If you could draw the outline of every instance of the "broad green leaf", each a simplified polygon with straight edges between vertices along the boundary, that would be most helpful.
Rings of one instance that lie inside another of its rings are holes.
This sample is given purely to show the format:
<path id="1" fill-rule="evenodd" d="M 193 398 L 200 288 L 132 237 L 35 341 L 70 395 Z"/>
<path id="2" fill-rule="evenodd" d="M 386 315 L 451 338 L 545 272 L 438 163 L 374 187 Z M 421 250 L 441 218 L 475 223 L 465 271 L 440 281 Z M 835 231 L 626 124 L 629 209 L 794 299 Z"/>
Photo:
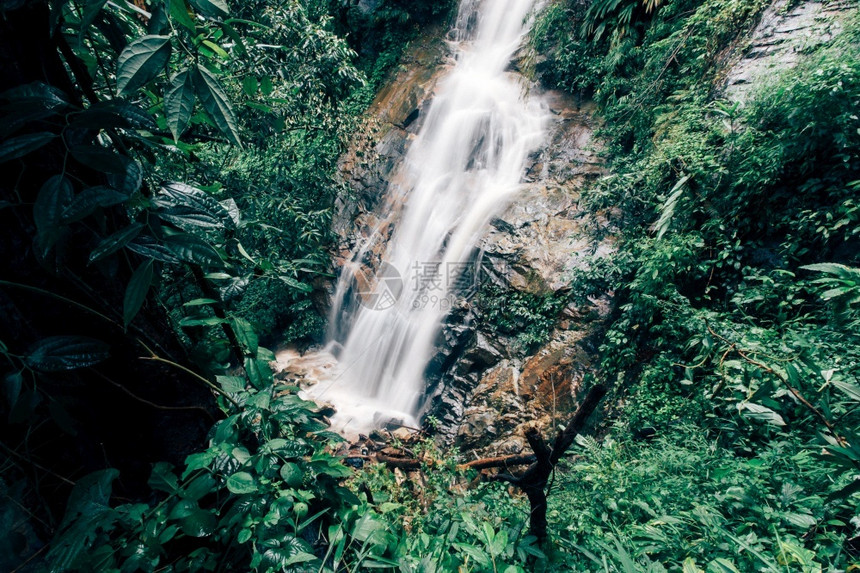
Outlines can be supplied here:
<path id="1" fill-rule="evenodd" d="M 55 111 L 44 109 L 34 109 L 17 112 L 12 115 L 6 115 L 0 123 L 0 140 L 4 140 L 31 123 L 56 115 Z"/>
<path id="2" fill-rule="evenodd" d="M 860 402 L 860 387 L 856 384 L 842 381 L 834 380 L 831 384 L 844 393 L 849 397 L 854 400 Z"/>
<path id="3" fill-rule="evenodd" d="M 86 34 L 87 30 L 94 22 L 102 9 L 107 2 L 107 0 L 87 0 L 83 8 L 83 14 L 81 18 L 80 29 L 81 38 Z"/>
<path id="4" fill-rule="evenodd" d="M 292 570 L 291 566 L 295 564 L 319 559 L 310 553 L 311 548 L 303 541 L 291 536 L 281 542 L 281 547 L 272 547 L 266 550 L 262 555 L 261 570 L 272 571 L 285 571 Z M 313 567 L 314 571 L 318 567 Z"/>
<path id="5" fill-rule="evenodd" d="M 232 105 L 226 95 L 223 88 L 213 74 L 203 66 L 197 66 L 194 81 L 196 93 L 204 109 L 224 136 L 237 146 L 242 147 L 237 120 Z"/>
<path id="6" fill-rule="evenodd" d="M 220 376 L 216 376 L 216 380 L 222 389 L 229 394 L 234 394 L 245 390 L 245 380 L 243 377 L 233 376 Z"/>
<path id="7" fill-rule="evenodd" d="M 314 433 L 315 436 L 328 442 L 341 443 L 348 441 L 348 440 L 338 433 L 327 430 L 323 430 Z"/>
<path id="8" fill-rule="evenodd" d="M 77 195 L 69 206 L 62 212 L 62 219 L 64 223 L 69 223 L 77 221 L 86 217 L 93 213 L 96 209 L 121 204 L 127 200 L 128 196 L 109 187 L 100 186 L 86 189 Z"/>
<path id="9" fill-rule="evenodd" d="M 229 54 L 222 48 L 213 42 L 208 40 L 203 40 L 202 44 L 211 50 L 220 57 L 225 60 L 229 59 Z"/>
<path id="10" fill-rule="evenodd" d="M 142 263 L 134 272 L 125 291 L 123 307 L 123 315 L 124 325 L 127 327 L 140 310 L 145 300 L 153 279 L 154 274 L 153 269 L 153 261 L 150 259 Z"/>
<path id="11" fill-rule="evenodd" d="M 259 344 L 259 340 L 256 331 L 249 321 L 239 317 L 231 317 L 231 324 L 234 332 L 246 355 L 256 355 Z"/>
<path id="12" fill-rule="evenodd" d="M 223 301 L 227 302 L 242 295 L 250 284 L 251 276 L 247 276 L 245 277 L 232 277 L 223 284 L 219 285 L 219 293 Z"/>
<path id="13" fill-rule="evenodd" d="M 162 184 L 159 189 L 159 194 L 156 199 L 159 205 L 164 207 L 187 206 L 208 213 L 215 217 L 227 219 L 229 216 L 224 206 L 208 193 L 198 188 L 179 182 L 168 182 Z"/>
<path id="14" fill-rule="evenodd" d="M 354 472 L 348 467 L 335 458 L 318 459 L 316 455 L 309 463 L 309 468 L 315 473 L 319 475 L 327 475 L 333 478 L 338 479 L 349 478 Z"/>
<path id="15" fill-rule="evenodd" d="M 232 449 L 231 453 L 234 459 L 238 461 L 240 465 L 241 464 L 245 464 L 251 457 L 251 455 L 247 448 L 239 446 Z"/>
<path id="16" fill-rule="evenodd" d="M 70 105 L 64 92 L 58 88 L 41 82 L 33 82 L 7 90 L 0 94 L 0 99 L 9 102 L 0 106 L 0 110 L 11 113 L 19 113 L 23 111 L 42 109 L 56 111 Z"/>
<path id="17" fill-rule="evenodd" d="M 21 372 L 14 372 L 6 376 L 4 380 L 4 395 L 8 410 L 11 410 L 14 405 L 16 404 L 21 393 L 23 378 Z"/>
<path id="18" fill-rule="evenodd" d="M 260 451 L 266 453 L 270 453 L 274 451 L 277 451 L 282 448 L 290 442 L 286 439 L 282 438 L 274 438 L 263 443 Z"/>
<path id="19" fill-rule="evenodd" d="M 0 143 L 0 163 L 22 157 L 44 146 L 57 136 L 49 132 L 39 132 L 36 133 L 18 136 L 6 140 Z"/>
<path id="20" fill-rule="evenodd" d="M 189 12 L 189 8 L 184 0 L 170 0 L 170 16 L 177 21 L 183 26 L 193 33 L 196 33 L 196 27 L 192 16 Z"/>
<path id="21" fill-rule="evenodd" d="M 223 267 L 224 263 L 217 251 L 210 245 L 201 239 L 189 234 L 179 234 L 164 238 L 163 242 L 167 249 L 172 253 L 180 260 L 189 263 L 205 266 Z"/>
<path id="22" fill-rule="evenodd" d="M 25 360 L 28 366 L 42 372 L 59 372 L 91 366 L 103 361 L 110 356 L 109 347 L 106 343 L 93 338 L 82 336 L 54 336 L 40 340 L 30 351 Z"/>
<path id="23" fill-rule="evenodd" d="M 386 529 L 386 525 L 381 521 L 377 519 L 371 514 L 367 513 L 362 516 L 355 524 L 353 527 L 352 532 L 353 537 L 362 542 L 365 542 L 378 531 L 383 531 Z"/>
<path id="24" fill-rule="evenodd" d="M 41 401 L 40 394 L 33 389 L 24 389 L 21 393 L 20 397 L 12 407 L 8 417 L 9 423 L 14 424 L 24 423 L 30 421 L 37 407 Z"/>
<path id="25" fill-rule="evenodd" d="M 801 513 L 793 512 L 784 514 L 785 520 L 799 528 L 806 530 L 816 525 L 817 521 L 812 515 Z"/>
<path id="26" fill-rule="evenodd" d="M 454 546 L 477 562 L 480 566 L 485 567 L 489 566 L 490 562 L 489 556 L 482 550 L 472 545 L 463 543 L 453 543 Z"/>
<path id="27" fill-rule="evenodd" d="M 107 179 L 111 187 L 129 196 L 139 190 L 142 184 L 143 174 L 143 169 L 139 163 L 129 159 L 121 172 L 108 174 Z"/>
<path id="28" fill-rule="evenodd" d="M 777 426 L 781 427 L 786 425 L 784 419 L 775 411 L 762 405 L 748 402 L 738 405 L 738 407 L 744 416 L 751 419 L 765 422 Z"/>
<path id="29" fill-rule="evenodd" d="M 127 244 L 128 249 L 139 254 L 153 259 L 172 264 L 179 264 L 181 261 L 167 246 L 150 236 L 144 235 Z"/>
<path id="30" fill-rule="evenodd" d="M 220 25 L 224 31 L 233 42 L 235 52 L 241 57 L 245 57 L 247 54 L 247 48 L 242 37 L 229 22 L 224 22 Z"/>
<path id="31" fill-rule="evenodd" d="M 708 563 L 707 569 L 708 573 L 741 573 L 732 562 L 724 558 L 718 558 Z"/>
<path id="32" fill-rule="evenodd" d="M 151 114 L 141 107 L 121 99 L 113 99 L 95 103 L 79 114 L 74 117 L 72 124 L 77 127 L 85 127 L 96 129 L 116 128 L 153 130 L 157 129 L 157 124 Z"/>
<path id="33" fill-rule="evenodd" d="M 222 228 L 226 225 L 232 226 L 233 222 L 224 206 L 206 192 L 182 183 L 173 182 L 162 185 L 159 193 L 154 200 L 154 204 L 162 210 L 158 212 L 159 217 L 183 228 L 191 227 L 214 228 Z"/>
<path id="34" fill-rule="evenodd" d="M 694 559 L 690 557 L 685 559 L 682 565 L 682 573 L 705 573 L 697 565 Z"/>
<path id="35" fill-rule="evenodd" d="M 150 34 L 165 34 L 170 32 L 171 28 L 169 18 L 169 6 L 166 5 L 171 3 L 169 2 L 160 3 L 152 3 L 149 5 L 151 9 L 151 16 L 147 24 L 147 32 Z"/>
<path id="36" fill-rule="evenodd" d="M 488 545 L 492 544 L 495 537 L 495 532 L 491 524 L 484 522 L 482 525 L 482 532 L 484 536 L 484 540 Z"/>
<path id="37" fill-rule="evenodd" d="M 202 212 L 190 207 L 179 206 L 161 210 L 157 212 L 158 217 L 164 221 L 171 223 L 184 230 L 190 230 L 193 228 L 218 229 L 223 229 L 223 220 L 212 216 L 210 214 Z"/>
<path id="38" fill-rule="evenodd" d="M 404 507 L 404 505 L 400 503 L 387 502 L 380 504 L 377 508 L 380 513 L 383 514 L 398 510 Z"/>
<path id="39" fill-rule="evenodd" d="M 309 293 L 313 291 L 313 286 L 301 282 L 289 276 L 285 275 L 279 275 L 278 278 L 290 287 L 305 293 Z"/>
<path id="40" fill-rule="evenodd" d="M 271 396 L 270 392 L 266 391 L 262 391 L 260 392 L 252 393 L 248 403 L 258 409 L 263 410 L 268 410 L 271 404 Z"/>
<path id="41" fill-rule="evenodd" d="M 306 552 L 300 552 L 292 555 L 283 563 L 287 567 L 298 563 L 302 563 L 317 560 L 318 558 L 314 555 L 310 553 Z"/>
<path id="42" fill-rule="evenodd" d="M 198 298 L 184 303 L 183 306 L 205 306 L 218 303 L 218 301 L 214 299 L 208 298 Z"/>
<path id="43" fill-rule="evenodd" d="M 270 114 L 275 112 L 275 109 L 269 105 L 262 104 L 257 102 L 247 101 L 243 103 L 248 107 L 255 110 L 260 111 L 266 114 Z"/>
<path id="44" fill-rule="evenodd" d="M 205 473 L 193 480 L 184 487 L 181 495 L 183 499 L 194 501 L 198 501 L 205 496 L 215 491 L 218 483 L 210 474 Z"/>
<path id="45" fill-rule="evenodd" d="M 227 319 L 220 318 L 212 316 L 214 317 L 185 317 L 179 321 L 179 326 L 183 327 L 204 326 L 211 326 L 226 323 Z"/>
<path id="46" fill-rule="evenodd" d="M 686 184 L 690 178 L 690 175 L 685 175 L 676 183 L 670 192 L 666 201 L 662 207 L 660 216 L 655 226 L 657 233 L 657 238 L 661 239 L 669 228 L 677 206 L 684 192 Z"/>
<path id="47" fill-rule="evenodd" d="M 224 0 L 190 0 L 192 5 L 204 15 L 215 18 L 220 17 L 225 17 L 229 16 L 229 7 Z"/>
<path id="48" fill-rule="evenodd" d="M 227 480 L 226 484 L 229 491 L 238 495 L 253 493 L 258 491 L 258 486 L 250 473 L 246 472 L 237 472 L 230 476 Z"/>
<path id="49" fill-rule="evenodd" d="M 273 374 L 271 368 L 267 362 L 250 357 L 245 359 L 245 370 L 252 385 L 259 390 L 267 387 L 273 381 Z"/>
<path id="50" fill-rule="evenodd" d="M 164 98 L 165 113 L 168 126 L 176 142 L 188 126 L 192 115 L 195 99 L 193 76 L 191 69 L 186 69 L 174 75 L 166 92 Z"/>
<path id="51" fill-rule="evenodd" d="M 227 212 L 235 227 L 241 227 L 241 215 L 237 204 L 234 199 L 230 198 L 220 202 Z"/>
<path id="52" fill-rule="evenodd" d="M 158 538 L 159 543 L 164 544 L 172 540 L 179 531 L 179 526 L 173 524 L 164 529 L 159 535 Z"/>
<path id="53" fill-rule="evenodd" d="M 177 520 L 191 515 L 198 506 L 198 504 L 190 500 L 181 499 L 170 508 L 168 515 L 168 519 Z"/>
<path id="54" fill-rule="evenodd" d="M 197 538 L 209 536 L 214 532 L 217 526 L 217 517 L 210 511 L 197 508 L 189 515 L 180 520 L 181 529 L 186 535 Z"/>
<path id="55" fill-rule="evenodd" d="M 165 66 L 169 60 L 171 49 L 169 36 L 160 36 L 146 35 L 132 42 L 123 50 L 118 59 L 117 78 L 117 90 L 121 96 L 135 91 L 143 86 L 155 77 Z"/>
<path id="56" fill-rule="evenodd" d="M 60 175 L 55 175 L 48 179 L 42 186 L 35 201 L 33 215 L 37 231 L 41 234 L 55 232 L 63 219 L 63 214 L 73 201 L 74 190 L 71 183 L 64 177 Z"/>
<path id="57" fill-rule="evenodd" d="M 241 243 L 237 241 L 236 244 L 237 249 L 242 256 L 247 260 L 256 266 L 257 263 L 249 254 Z"/>
<path id="58" fill-rule="evenodd" d="M 821 298 L 826 301 L 841 297 L 845 295 L 854 291 L 860 287 L 857 286 L 847 285 L 829 289 L 821 293 Z"/>
<path id="59" fill-rule="evenodd" d="M 261 81 L 260 89 L 264 96 L 268 96 L 272 94 L 274 90 L 273 82 L 270 77 L 266 76 Z"/>
<path id="60" fill-rule="evenodd" d="M 130 243 L 134 238 L 138 236 L 144 226 L 142 223 L 134 223 L 122 229 L 121 229 L 102 240 L 98 246 L 94 249 L 89 258 L 90 263 L 95 262 L 116 252 Z"/>
<path id="61" fill-rule="evenodd" d="M 85 516 L 90 513 L 100 511 L 110 511 L 109 502 L 111 494 L 113 481 L 119 476 L 119 471 L 111 468 L 94 472 L 78 479 L 68 499 L 66 512 L 61 527 L 69 525 L 71 521 L 82 515 Z"/>
<path id="62" fill-rule="evenodd" d="M 52 567 L 51 571 L 63 571 L 75 569 L 73 565 L 82 551 L 87 551 L 91 542 L 90 536 L 98 529 L 110 531 L 119 514 L 109 506 L 108 501 L 110 497 L 113 482 L 119 473 L 115 468 L 96 472 L 78 479 L 69 497 L 66 513 L 58 530 L 66 532 L 52 544 L 48 554 L 48 560 Z"/>
<path id="63" fill-rule="evenodd" d="M 799 267 L 806 270 L 807 270 L 829 274 L 842 278 L 850 278 L 853 274 L 851 268 L 845 265 L 837 263 L 820 263 L 816 264 L 806 265 Z"/>
<path id="64" fill-rule="evenodd" d="M 185 462 L 186 468 L 181 479 L 186 479 L 190 473 L 201 469 L 208 468 L 211 463 L 215 458 L 216 454 L 210 451 L 203 452 L 192 454 L 186 457 Z"/>
<path id="65" fill-rule="evenodd" d="M 501 556 L 505 551 L 508 544 L 508 534 L 506 530 L 502 530 L 497 533 L 488 547 L 490 553 L 494 556 Z"/>
<path id="66" fill-rule="evenodd" d="M 244 78 L 242 83 L 244 92 L 250 97 L 255 96 L 259 88 L 259 83 L 256 77 L 249 75 Z"/>
<path id="67" fill-rule="evenodd" d="M 310 448 L 307 444 L 300 440 L 286 440 L 281 444 L 277 444 L 277 448 L 271 448 L 273 452 L 275 452 L 287 458 L 301 458 L 309 452 Z"/>
<path id="68" fill-rule="evenodd" d="M 103 147 L 95 145 L 77 145 L 70 149 L 71 155 L 78 161 L 84 165 L 100 172 L 117 175 L 125 175 L 129 166 L 127 165 L 133 161 L 125 156 L 121 155 Z"/>
<path id="69" fill-rule="evenodd" d="M 153 468 L 152 472 L 148 481 L 148 485 L 155 490 L 173 494 L 178 493 L 180 489 L 177 476 L 173 472 L 173 466 L 166 462 L 157 462 Z"/>
<path id="70" fill-rule="evenodd" d="M 286 462 L 281 468 L 280 475 L 288 487 L 297 488 L 301 486 L 303 482 L 303 472 L 297 464 L 290 462 Z"/>

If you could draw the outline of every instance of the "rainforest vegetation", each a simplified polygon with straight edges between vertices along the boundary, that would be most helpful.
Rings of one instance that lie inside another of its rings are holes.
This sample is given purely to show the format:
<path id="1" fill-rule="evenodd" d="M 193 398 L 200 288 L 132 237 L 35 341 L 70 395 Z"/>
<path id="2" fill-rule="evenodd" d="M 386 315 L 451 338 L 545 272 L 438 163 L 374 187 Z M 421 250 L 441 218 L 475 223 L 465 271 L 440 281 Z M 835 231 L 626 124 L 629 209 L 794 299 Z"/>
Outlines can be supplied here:
<path id="1" fill-rule="evenodd" d="M 839 33 L 804 45 L 796 66 L 771 75 L 742 103 L 723 98 L 721 70 L 769 5 L 765 0 L 552 0 L 540 8 L 529 42 L 533 80 L 595 102 L 606 174 L 583 192 L 581 205 L 597 236 L 612 235 L 614 250 L 568 278 L 567 298 L 612 295 L 612 310 L 599 342 L 599 365 L 584 385 L 609 387 L 598 424 L 571 448 L 550 481 L 547 540 L 530 535 L 527 500 L 458 466 L 457 451 L 441 451 L 430 436 L 417 446 L 427 477 L 419 489 L 379 463 L 356 471 L 331 452 L 342 438 L 329 430 L 318 407 L 272 376 L 273 347 L 319 343 L 326 323 L 319 292 L 334 273 L 332 214 L 350 192 L 337 176 L 337 161 L 349 142 L 368 137 L 362 115 L 409 42 L 426 30 L 444 30 L 456 8 L 453 2 L 382 0 L 372 7 L 334 0 L 136 0 L 0 0 L 0 376 L 0 525 L 0 569 L 12 571 L 522 571 L 834 572 L 860 569 L 860 25 L 853 8 Z M 502 331 L 519 333 L 524 347 L 539 345 L 565 300 L 507 296 L 496 287 L 485 287 L 486 314 Z"/>

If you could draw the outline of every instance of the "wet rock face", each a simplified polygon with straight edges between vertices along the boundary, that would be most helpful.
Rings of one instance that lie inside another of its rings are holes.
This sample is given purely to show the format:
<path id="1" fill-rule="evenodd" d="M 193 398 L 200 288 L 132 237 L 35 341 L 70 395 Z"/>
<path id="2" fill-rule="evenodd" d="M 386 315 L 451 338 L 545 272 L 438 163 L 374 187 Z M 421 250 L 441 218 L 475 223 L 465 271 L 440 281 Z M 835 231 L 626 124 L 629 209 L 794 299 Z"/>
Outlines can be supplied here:
<path id="1" fill-rule="evenodd" d="M 576 405 L 575 396 L 584 376 L 592 367 L 592 357 L 585 339 L 589 334 L 589 328 L 576 330 L 559 330 L 551 341 L 534 354 L 524 359 L 504 359 L 488 370 L 481 373 L 478 384 L 470 394 L 456 429 L 454 443 L 464 451 L 478 457 L 518 454 L 526 447 L 525 430 L 536 423 L 545 428 L 565 422 Z"/>
<path id="2" fill-rule="evenodd" d="M 564 308 L 546 344 L 530 354 L 518 346 L 515 333 L 502 334 L 495 325 L 489 324 L 474 293 L 464 293 L 451 310 L 438 337 L 437 352 L 427 368 L 428 391 L 425 400 L 425 415 L 436 418 L 439 439 L 480 455 L 516 454 L 527 447 L 522 433 L 528 424 L 537 422 L 547 427 L 575 406 L 574 396 L 585 372 L 591 367 L 591 354 L 586 342 L 599 327 L 600 319 L 608 307 L 606 301 L 584 308 Z M 587 256 L 610 253 L 610 242 L 594 243 L 586 229 L 602 222 L 584 219 L 578 205 L 581 189 L 603 172 L 593 137 L 593 107 L 559 92 L 539 93 L 554 113 L 545 148 L 531 158 L 520 194 L 492 222 L 477 246 L 475 260 L 482 270 L 481 278 L 503 289 L 545 295 L 565 291 L 571 271 L 586 264 Z M 342 175 L 354 194 L 339 207 L 338 230 L 343 238 L 341 256 L 346 256 L 360 238 L 379 226 L 385 211 L 392 205 L 384 203 L 389 186 L 396 184 L 396 169 L 421 125 L 438 80 L 446 69 L 447 46 L 441 41 L 425 40 L 408 58 L 391 83 L 378 94 L 371 109 L 371 128 L 366 139 L 357 141 L 341 161 Z"/>
<path id="3" fill-rule="evenodd" d="M 439 337 L 440 355 L 445 359 L 434 361 L 427 373 L 430 392 L 428 412 L 439 421 L 439 438 L 477 456 L 517 454 L 526 446 L 524 429 L 535 422 L 547 428 L 575 407 L 575 395 L 585 374 L 591 367 L 593 354 L 589 342 L 608 312 L 608 301 L 598 301 L 584 309 L 574 305 L 562 310 L 547 343 L 529 355 L 516 342 L 516 333 L 504 334 L 486 320 L 478 299 L 470 299 L 468 308 L 450 316 Z M 595 242 L 587 228 L 603 222 L 585 219 L 578 206 L 581 189 L 603 172 L 593 137 L 594 121 L 589 107 L 559 93 L 543 94 L 555 116 L 545 149 L 533 158 L 522 192 L 491 223 L 479 245 L 482 278 L 505 290 L 545 295 L 566 291 L 572 270 L 586 266 L 588 256 L 610 254 L 611 242 Z"/>
<path id="4" fill-rule="evenodd" d="M 761 19 L 748 40 L 746 48 L 729 61 L 723 84 L 723 94 L 729 100 L 745 102 L 756 86 L 760 85 L 776 72 L 793 67 L 798 62 L 803 51 L 815 45 L 829 41 L 843 29 L 842 16 L 853 7 L 853 3 L 848 1 L 805 1 L 787 9 L 793 3 L 788 0 L 775 0 L 763 13 Z"/>
<path id="5" fill-rule="evenodd" d="M 350 243 L 350 235 L 373 227 L 376 220 L 374 212 L 380 205 L 396 174 L 396 169 L 405 155 L 412 140 L 422 124 L 437 83 L 447 68 L 446 58 L 451 54 L 448 45 L 435 34 L 431 33 L 418 41 L 401 62 L 389 83 L 379 92 L 368 110 L 368 122 L 352 143 L 351 147 L 340 161 L 340 172 L 351 193 L 336 206 L 335 230 Z"/>

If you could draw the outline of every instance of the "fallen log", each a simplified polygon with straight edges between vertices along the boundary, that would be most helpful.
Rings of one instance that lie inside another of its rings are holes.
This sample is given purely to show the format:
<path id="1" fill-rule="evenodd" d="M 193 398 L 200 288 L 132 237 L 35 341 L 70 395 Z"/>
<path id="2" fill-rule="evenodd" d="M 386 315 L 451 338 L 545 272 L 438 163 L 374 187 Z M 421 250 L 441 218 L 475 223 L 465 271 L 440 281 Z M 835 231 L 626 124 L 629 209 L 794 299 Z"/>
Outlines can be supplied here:
<path id="1" fill-rule="evenodd" d="M 483 458 L 457 465 L 458 470 L 481 470 L 493 468 L 507 468 L 531 464 L 537 460 L 535 454 L 519 454 L 488 458 Z M 404 470 L 416 470 L 421 468 L 422 460 L 412 458 L 388 455 L 381 453 L 376 453 L 376 462 L 387 464 L 386 465 L 391 468 L 398 468 Z M 424 463 L 431 463 L 425 460 Z"/>
<path id="2" fill-rule="evenodd" d="M 421 460 L 410 458 L 392 456 L 381 453 L 377 453 L 376 458 L 379 463 L 383 463 L 392 468 L 398 468 L 402 470 L 417 470 L 421 468 Z"/>
<path id="3" fill-rule="evenodd" d="M 518 454 L 514 455 L 478 459 L 458 465 L 458 469 L 469 469 L 480 470 L 492 468 L 506 468 L 521 465 L 527 465 L 535 462 L 537 457 L 533 454 Z"/>

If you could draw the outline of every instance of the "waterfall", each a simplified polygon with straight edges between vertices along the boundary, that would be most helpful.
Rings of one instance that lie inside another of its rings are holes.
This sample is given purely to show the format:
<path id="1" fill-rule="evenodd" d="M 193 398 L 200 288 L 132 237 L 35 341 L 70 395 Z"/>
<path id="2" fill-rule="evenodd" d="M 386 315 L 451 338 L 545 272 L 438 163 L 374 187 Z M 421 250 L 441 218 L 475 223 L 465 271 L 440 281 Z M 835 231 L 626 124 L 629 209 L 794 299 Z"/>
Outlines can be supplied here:
<path id="1" fill-rule="evenodd" d="M 460 287 L 474 280 L 476 245 L 491 218 L 504 209 L 520 185 L 528 157 L 543 141 L 548 112 L 539 100 L 526 98 L 521 76 L 507 69 L 527 31 L 534 0 L 462 0 L 452 37 L 456 47 L 456 63 L 440 84 L 421 129 L 412 143 L 387 200 L 387 217 L 373 235 L 357 247 L 341 271 L 331 315 L 331 334 L 338 361 L 336 375 L 308 391 L 313 398 L 333 403 L 339 412 L 334 422 L 357 432 L 393 418 L 412 426 L 421 408 L 425 369 L 432 357 L 437 336 Z M 379 241 L 385 245 L 379 261 Z"/>

